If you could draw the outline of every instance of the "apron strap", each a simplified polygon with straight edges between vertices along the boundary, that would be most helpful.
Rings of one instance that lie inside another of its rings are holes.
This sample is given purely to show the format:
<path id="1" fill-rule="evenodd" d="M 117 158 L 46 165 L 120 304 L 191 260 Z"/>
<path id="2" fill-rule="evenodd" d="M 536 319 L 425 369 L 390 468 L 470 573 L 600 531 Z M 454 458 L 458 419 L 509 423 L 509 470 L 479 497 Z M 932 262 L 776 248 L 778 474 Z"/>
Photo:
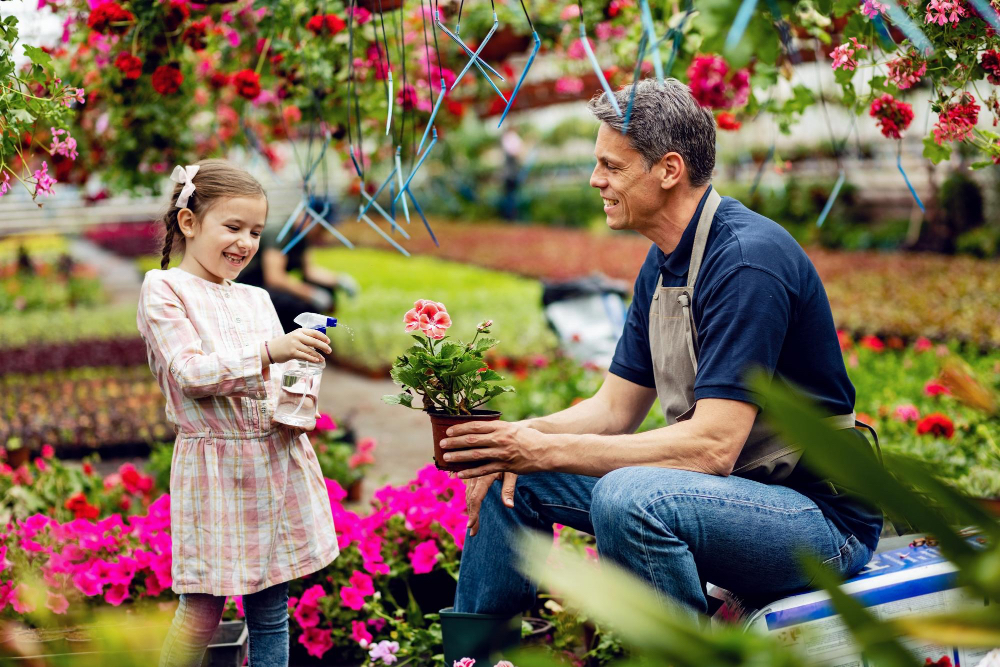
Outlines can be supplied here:
<path id="1" fill-rule="evenodd" d="M 699 219 L 693 244 L 688 272 L 687 291 L 678 296 L 678 302 L 682 307 L 683 314 L 691 333 L 687 338 L 687 345 L 692 364 L 696 374 L 698 369 L 698 351 L 697 332 L 690 309 L 694 288 L 704 256 L 708 237 L 715 214 L 721 202 L 721 197 L 713 186 L 709 186 L 709 192 Z"/>

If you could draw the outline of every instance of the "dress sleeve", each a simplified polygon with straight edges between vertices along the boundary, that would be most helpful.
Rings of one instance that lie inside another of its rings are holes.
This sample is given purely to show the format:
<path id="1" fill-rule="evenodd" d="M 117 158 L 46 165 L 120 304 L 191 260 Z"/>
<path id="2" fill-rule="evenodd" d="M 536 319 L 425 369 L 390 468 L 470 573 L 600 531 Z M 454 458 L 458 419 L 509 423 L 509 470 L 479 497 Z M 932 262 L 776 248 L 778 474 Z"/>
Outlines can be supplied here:
<path id="1" fill-rule="evenodd" d="M 238 351 L 205 353 L 201 338 L 188 316 L 185 305 L 167 281 L 147 279 L 143 285 L 139 300 L 138 321 L 140 332 L 164 367 L 168 369 L 183 394 L 190 399 L 211 396 L 247 397 L 263 399 L 267 396 L 258 342 L 250 343 Z"/>

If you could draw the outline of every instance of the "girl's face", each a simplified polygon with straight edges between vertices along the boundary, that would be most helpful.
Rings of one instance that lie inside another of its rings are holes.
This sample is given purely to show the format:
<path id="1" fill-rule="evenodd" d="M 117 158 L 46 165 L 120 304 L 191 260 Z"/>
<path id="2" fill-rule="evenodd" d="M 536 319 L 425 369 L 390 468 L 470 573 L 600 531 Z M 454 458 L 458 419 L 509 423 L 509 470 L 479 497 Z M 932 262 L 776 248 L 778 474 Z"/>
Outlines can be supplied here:
<path id="1" fill-rule="evenodd" d="M 260 235 L 264 227 L 267 213 L 267 200 L 263 197 L 234 197 L 221 200 L 209 209 L 199 224 L 190 210 L 184 208 L 178 215 L 178 222 L 185 239 L 185 252 L 179 267 L 209 281 L 221 284 L 227 279 L 234 280 L 258 250 Z"/>

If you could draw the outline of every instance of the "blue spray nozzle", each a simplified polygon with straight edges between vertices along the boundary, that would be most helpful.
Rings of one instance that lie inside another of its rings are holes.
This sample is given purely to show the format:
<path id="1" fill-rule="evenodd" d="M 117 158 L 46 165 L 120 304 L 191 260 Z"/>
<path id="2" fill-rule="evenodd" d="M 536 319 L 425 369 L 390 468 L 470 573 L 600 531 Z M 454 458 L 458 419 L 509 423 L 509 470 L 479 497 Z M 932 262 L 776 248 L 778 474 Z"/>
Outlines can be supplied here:
<path id="1" fill-rule="evenodd" d="M 337 318 L 329 317 L 324 315 L 313 313 L 302 313 L 293 320 L 297 324 L 304 328 L 310 328 L 325 333 L 327 328 L 335 328 L 338 322 Z"/>

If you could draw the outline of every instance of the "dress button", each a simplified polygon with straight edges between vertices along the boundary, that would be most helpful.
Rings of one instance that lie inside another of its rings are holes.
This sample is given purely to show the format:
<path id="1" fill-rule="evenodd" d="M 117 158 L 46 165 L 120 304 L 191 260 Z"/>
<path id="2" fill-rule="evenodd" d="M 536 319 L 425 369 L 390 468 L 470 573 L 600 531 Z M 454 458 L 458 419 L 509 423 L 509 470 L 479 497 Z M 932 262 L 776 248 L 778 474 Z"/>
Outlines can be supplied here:
<path id="1" fill-rule="evenodd" d="M 241 323 L 241 319 L 238 317 L 235 318 L 236 323 Z"/>

